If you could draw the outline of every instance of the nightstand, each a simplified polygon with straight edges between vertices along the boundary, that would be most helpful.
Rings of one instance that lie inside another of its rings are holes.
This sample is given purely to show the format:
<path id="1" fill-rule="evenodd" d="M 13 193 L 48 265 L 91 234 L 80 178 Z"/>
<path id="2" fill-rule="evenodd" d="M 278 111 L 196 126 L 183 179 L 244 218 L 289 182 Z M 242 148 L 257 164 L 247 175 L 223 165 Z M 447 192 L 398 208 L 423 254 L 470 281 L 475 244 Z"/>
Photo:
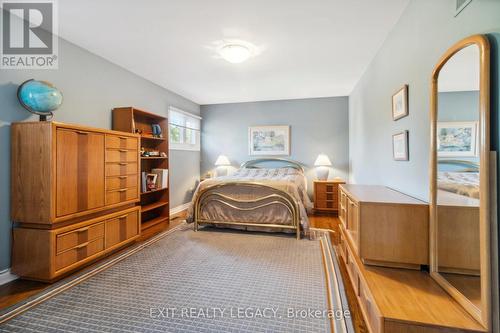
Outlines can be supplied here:
<path id="1" fill-rule="evenodd" d="M 325 213 L 338 214 L 338 190 L 339 184 L 345 184 L 345 181 L 341 180 L 328 180 L 324 181 L 320 180 L 314 180 L 314 213 Z"/>

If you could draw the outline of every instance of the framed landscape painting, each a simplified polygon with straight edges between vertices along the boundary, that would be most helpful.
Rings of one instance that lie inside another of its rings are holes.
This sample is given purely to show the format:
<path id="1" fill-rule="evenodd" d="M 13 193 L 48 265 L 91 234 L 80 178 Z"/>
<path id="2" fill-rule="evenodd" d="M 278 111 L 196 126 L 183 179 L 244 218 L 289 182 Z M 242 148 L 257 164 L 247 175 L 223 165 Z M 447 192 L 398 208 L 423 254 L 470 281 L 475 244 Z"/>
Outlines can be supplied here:
<path id="1" fill-rule="evenodd" d="M 249 155 L 290 155 L 290 126 L 257 126 L 253 127 L 249 127 Z"/>
<path id="2" fill-rule="evenodd" d="M 472 157 L 477 156 L 477 122 L 437 122 L 437 152 L 439 157 Z"/>
<path id="3" fill-rule="evenodd" d="M 394 121 L 402 118 L 408 115 L 409 114 L 408 107 L 408 85 L 405 85 L 393 95 L 392 100 L 392 113 L 393 119 Z"/>

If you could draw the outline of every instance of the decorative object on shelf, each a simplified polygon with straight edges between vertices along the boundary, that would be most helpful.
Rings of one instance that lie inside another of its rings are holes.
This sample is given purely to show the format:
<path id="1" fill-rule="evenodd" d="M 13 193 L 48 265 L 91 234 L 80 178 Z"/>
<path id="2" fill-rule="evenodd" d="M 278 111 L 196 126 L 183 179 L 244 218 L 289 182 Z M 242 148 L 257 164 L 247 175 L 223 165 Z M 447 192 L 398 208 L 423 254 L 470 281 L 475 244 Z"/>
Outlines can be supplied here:
<path id="1" fill-rule="evenodd" d="M 144 155 L 145 157 L 147 153 L 144 147 L 141 147 L 140 151 L 140 155 L 144 157 Z"/>
<path id="2" fill-rule="evenodd" d="M 153 124 L 151 125 L 152 131 L 152 136 L 156 138 L 163 138 L 162 131 L 162 130 L 159 124 Z"/>
<path id="3" fill-rule="evenodd" d="M 290 126 L 258 126 L 254 127 L 249 127 L 249 155 L 290 155 Z"/>
<path id="4" fill-rule="evenodd" d="M 53 113 L 62 104 L 63 96 L 61 92 L 52 84 L 46 81 L 39 81 L 32 79 L 22 82 L 17 91 L 17 96 L 19 101 L 24 108 L 30 112 L 40 116 L 40 121 L 46 121 L 48 117 L 52 119 Z"/>
<path id="5" fill-rule="evenodd" d="M 143 131 L 139 129 L 135 128 L 134 131 L 134 133 L 141 135 L 142 135 Z"/>
<path id="6" fill-rule="evenodd" d="M 160 156 L 166 158 L 167 156 L 168 155 L 164 152 L 162 152 L 161 151 Z"/>
<path id="7" fill-rule="evenodd" d="M 395 93 L 392 97 L 392 110 L 393 120 L 395 121 L 404 117 L 408 116 L 409 112 L 408 107 L 408 85 L 405 85 Z"/>
<path id="8" fill-rule="evenodd" d="M 216 168 L 217 167 L 216 171 L 216 175 L 219 176 L 226 176 L 227 174 L 227 167 L 231 165 L 231 164 L 228 158 L 224 155 L 219 155 L 215 163 Z"/>
<path id="9" fill-rule="evenodd" d="M 156 168 L 154 168 L 150 171 L 153 173 L 157 175 L 156 183 L 156 187 L 160 189 L 163 188 L 168 188 L 168 169 Z"/>
<path id="10" fill-rule="evenodd" d="M 154 190 L 157 188 L 156 184 L 157 178 L 157 174 L 153 173 L 150 173 L 146 175 L 146 180 L 147 190 L 152 191 L 150 190 Z"/>
<path id="11" fill-rule="evenodd" d="M 477 122 L 471 121 L 473 122 L 437 122 L 437 153 L 439 157 L 472 157 L 477 156 Z"/>
<path id="12" fill-rule="evenodd" d="M 327 155 L 323 154 L 319 154 L 314 164 L 315 167 L 316 165 L 316 171 L 317 179 L 320 180 L 327 180 L 329 175 L 329 167 L 333 165 Z"/>
<path id="13" fill-rule="evenodd" d="M 399 161 L 409 161 L 409 156 L 408 131 L 406 130 L 401 132 L 400 132 L 393 135 L 393 156 L 394 160 Z"/>

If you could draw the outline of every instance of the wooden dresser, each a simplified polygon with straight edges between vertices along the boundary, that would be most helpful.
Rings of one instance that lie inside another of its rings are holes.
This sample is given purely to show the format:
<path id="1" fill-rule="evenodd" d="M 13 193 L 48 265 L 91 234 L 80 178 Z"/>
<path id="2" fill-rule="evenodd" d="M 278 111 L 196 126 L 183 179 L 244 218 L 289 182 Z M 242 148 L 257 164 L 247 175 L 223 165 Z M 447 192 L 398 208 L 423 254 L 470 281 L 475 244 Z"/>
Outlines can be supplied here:
<path id="1" fill-rule="evenodd" d="M 135 206 L 140 199 L 138 170 L 139 156 L 139 137 L 132 134 L 53 122 L 24 122 L 12 124 L 11 177 L 11 216 L 16 225 L 13 232 L 12 272 L 24 278 L 47 281 L 52 281 L 81 266 L 137 239 L 140 235 L 140 207 Z"/>
<path id="2" fill-rule="evenodd" d="M 344 184 L 339 187 L 339 217 L 345 236 L 352 242 L 353 250 L 365 264 L 394 267 L 403 267 L 417 269 L 429 263 L 429 205 L 424 202 L 383 186 L 358 185 Z"/>
<path id="3" fill-rule="evenodd" d="M 376 333 L 397 333 L 484 332 L 483 327 L 477 322 L 447 293 L 433 280 L 427 272 L 414 269 L 381 267 L 375 265 L 416 268 L 428 262 L 428 208 L 427 204 L 398 192 L 382 186 L 348 185 L 340 185 L 340 235 L 336 251 L 343 262 L 369 332 Z"/>
<path id="4" fill-rule="evenodd" d="M 346 183 L 342 180 L 314 180 L 314 213 L 329 213 L 338 214 L 338 210 L 339 204 L 338 195 L 339 185 Z"/>

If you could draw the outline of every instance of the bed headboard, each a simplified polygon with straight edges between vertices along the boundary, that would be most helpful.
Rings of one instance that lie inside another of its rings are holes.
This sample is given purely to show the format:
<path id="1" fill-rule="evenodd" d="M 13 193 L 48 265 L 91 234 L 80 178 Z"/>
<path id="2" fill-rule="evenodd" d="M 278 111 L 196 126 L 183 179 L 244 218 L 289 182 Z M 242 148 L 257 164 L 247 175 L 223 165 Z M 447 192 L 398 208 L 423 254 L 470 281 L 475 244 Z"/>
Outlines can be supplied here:
<path id="1" fill-rule="evenodd" d="M 439 164 L 438 169 L 439 171 L 439 166 L 443 166 L 447 169 L 450 169 L 446 171 L 461 172 L 479 172 L 479 165 L 478 163 L 473 161 L 457 160 L 439 160 L 438 163 Z"/>
<path id="2" fill-rule="evenodd" d="M 245 162 L 241 164 L 240 168 L 266 168 L 273 167 L 271 168 L 282 167 L 287 167 L 296 169 L 304 173 L 304 168 L 302 164 L 298 162 L 281 158 L 262 158 L 260 159 L 250 160 Z"/>

